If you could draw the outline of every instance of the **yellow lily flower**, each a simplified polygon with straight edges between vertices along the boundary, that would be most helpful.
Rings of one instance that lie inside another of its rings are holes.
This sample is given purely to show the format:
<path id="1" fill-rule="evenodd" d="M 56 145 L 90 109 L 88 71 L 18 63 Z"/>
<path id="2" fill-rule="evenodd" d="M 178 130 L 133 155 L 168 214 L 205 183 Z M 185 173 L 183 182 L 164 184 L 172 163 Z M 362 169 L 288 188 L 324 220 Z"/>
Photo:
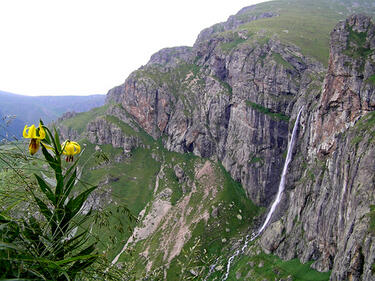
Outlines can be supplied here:
<path id="1" fill-rule="evenodd" d="M 67 155 L 66 160 L 66 162 L 73 162 L 73 156 L 79 153 L 80 153 L 81 149 L 80 145 L 76 142 L 70 141 L 71 140 L 67 140 L 62 144 L 63 154 L 66 155 Z"/>
<path id="2" fill-rule="evenodd" d="M 42 125 L 40 123 L 38 128 L 37 128 L 33 125 L 29 127 L 26 124 L 23 131 L 23 137 L 26 138 L 30 138 L 29 151 L 31 155 L 34 155 L 38 150 L 40 146 L 40 140 L 41 140 L 45 138 L 45 132 Z"/>

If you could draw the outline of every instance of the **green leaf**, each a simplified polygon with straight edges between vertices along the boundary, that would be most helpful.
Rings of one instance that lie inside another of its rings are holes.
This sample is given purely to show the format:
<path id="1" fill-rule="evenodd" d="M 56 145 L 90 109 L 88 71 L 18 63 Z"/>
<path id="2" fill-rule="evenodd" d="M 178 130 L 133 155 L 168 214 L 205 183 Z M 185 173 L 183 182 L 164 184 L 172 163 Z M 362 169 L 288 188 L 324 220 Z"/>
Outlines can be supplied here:
<path id="1" fill-rule="evenodd" d="M 8 217 L 0 213 L 0 223 L 6 223 L 11 221 L 11 218 Z"/>
<path id="2" fill-rule="evenodd" d="M 54 149 L 57 154 L 59 150 L 59 147 L 58 149 L 57 145 L 52 133 L 51 132 L 46 126 L 45 129 L 47 133 L 46 136 L 48 135 L 51 141 L 51 145 L 52 144 Z"/>
<path id="3" fill-rule="evenodd" d="M 50 222 L 52 218 L 52 213 L 48 208 L 46 205 L 41 199 L 34 195 L 34 198 L 42 214 L 44 215 L 48 222 Z"/>
<path id="4" fill-rule="evenodd" d="M 58 166 L 56 161 L 48 151 L 45 147 L 46 146 L 42 145 L 42 152 L 46 160 L 52 169 L 56 172 L 56 171 L 58 168 Z"/>
<path id="5" fill-rule="evenodd" d="M 1 281 L 30 281 L 30 279 L 24 279 L 17 278 L 13 279 L 1 279 Z"/>
<path id="6" fill-rule="evenodd" d="M 41 178 L 38 175 L 34 174 L 38 182 L 39 186 L 42 191 L 53 204 L 56 204 L 56 196 L 55 198 L 54 194 L 48 184 Z"/>
<path id="7" fill-rule="evenodd" d="M 60 265 L 61 265 L 77 261 L 81 261 L 89 259 L 96 258 L 99 256 L 97 255 L 91 255 L 87 254 L 89 255 L 77 255 L 77 256 L 66 259 L 59 261 L 55 262 L 55 264 Z M 93 246 L 92 244 L 90 247 Z M 95 249 L 94 247 L 93 251 Z"/>
<path id="8" fill-rule="evenodd" d="M 29 219 L 30 223 L 30 226 L 34 229 L 35 233 L 39 233 L 42 234 L 42 230 L 40 226 L 38 219 L 37 221 L 32 215 Z"/>
<path id="9" fill-rule="evenodd" d="M 56 173 L 56 178 L 57 182 L 56 187 L 56 191 L 55 191 L 57 203 L 55 204 L 58 206 L 64 204 L 64 201 L 61 200 L 61 198 L 63 194 L 63 180 L 62 175 L 60 175 Z"/>
<path id="10" fill-rule="evenodd" d="M 0 241 L 0 250 L 7 249 L 13 249 L 19 251 L 17 250 L 21 250 L 18 247 L 11 243 L 7 243 L 2 241 Z"/>
<path id="11" fill-rule="evenodd" d="M 83 231 L 83 232 L 74 237 L 70 239 L 65 241 L 64 249 L 68 252 L 69 252 L 81 247 L 82 245 L 86 243 L 88 239 L 87 232 L 88 231 Z"/>
<path id="12" fill-rule="evenodd" d="M 75 276 L 78 272 L 83 270 L 84 269 L 88 267 L 96 261 L 98 257 L 98 255 L 88 255 L 86 259 L 84 261 L 80 260 L 81 261 L 76 261 L 73 265 L 69 270 L 69 271 L 71 274 L 71 276 L 75 277 Z M 91 256 L 91 258 L 88 257 Z M 84 255 L 83 257 L 85 257 Z"/>
<path id="13" fill-rule="evenodd" d="M 76 177 L 77 173 L 76 168 L 68 180 L 64 189 L 64 193 L 62 197 L 62 202 L 65 202 L 66 199 L 69 195 L 71 191 L 74 186 L 75 181 L 77 176 Z"/>
<path id="14" fill-rule="evenodd" d="M 54 138 L 58 151 L 57 151 L 60 156 L 61 154 L 61 145 L 58 133 L 55 127 L 54 128 Z"/>
<path id="15" fill-rule="evenodd" d="M 78 162 L 79 157 L 71 166 L 67 171 L 65 175 L 66 176 L 70 174 L 77 165 L 79 161 Z"/>
<path id="16" fill-rule="evenodd" d="M 47 133 L 44 140 L 43 141 L 50 145 L 51 145 L 51 139 L 48 133 L 48 129 L 49 128 L 45 127 L 44 123 L 40 118 L 40 122 L 44 129 L 47 130 Z"/>
<path id="17" fill-rule="evenodd" d="M 72 218 L 73 217 L 79 212 L 77 211 L 79 211 L 89 195 L 89 194 L 97 188 L 97 186 L 94 186 L 85 191 L 80 194 L 75 198 L 70 200 L 66 207 L 66 208 L 70 210 Z"/>

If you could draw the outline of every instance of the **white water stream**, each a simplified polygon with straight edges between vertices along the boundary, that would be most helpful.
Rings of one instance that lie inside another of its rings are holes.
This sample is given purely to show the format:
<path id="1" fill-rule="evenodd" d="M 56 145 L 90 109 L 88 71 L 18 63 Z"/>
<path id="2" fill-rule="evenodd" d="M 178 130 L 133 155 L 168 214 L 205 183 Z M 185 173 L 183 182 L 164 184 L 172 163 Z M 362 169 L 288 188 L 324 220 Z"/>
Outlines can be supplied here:
<path id="1" fill-rule="evenodd" d="M 288 166 L 291 161 L 294 147 L 296 141 L 297 135 L 297 130 L 299 122 L 300 117 L 303 107 L 299 111 L 293 129 L 290 142 L 288 144 L 287 154 L 286 158 L 282 172 L 278 190 L 275 200 L 272 205 L 263 224 L 259 229 L 259 230 L 255 232 L 249 238 L 249 235 L 246 236 L 244 244 L 242 248 L 235 251 L 235 252 L 228 260 L 226 273 L 222 280 L 226 280 L 229 275 L 231 265 L 235 257 L 244 252 L 248 245 L 248 243 L 252 241 L 260 235 L 266 227 L 270 220 L 275 210 L 281 199 L 281 196 L 285 188 L 285 183 Z M 216 264 L 210 267 L 210 271 L 208 275 L 205 280 L 211 275 L 215 268 Z"/>

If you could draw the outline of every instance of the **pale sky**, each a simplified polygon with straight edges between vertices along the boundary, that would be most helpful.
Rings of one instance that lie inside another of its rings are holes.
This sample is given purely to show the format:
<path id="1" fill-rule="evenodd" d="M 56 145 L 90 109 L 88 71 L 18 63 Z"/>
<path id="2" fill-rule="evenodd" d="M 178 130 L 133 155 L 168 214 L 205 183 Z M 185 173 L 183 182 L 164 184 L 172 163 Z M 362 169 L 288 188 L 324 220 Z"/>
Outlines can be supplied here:
<path id="1" fill-rule="evenodd" d="M 263 0 L 191 0 L 187 1 L 169 0 L 135 0 L 131 1 L 121 0 L 0 0 L 0 90 L 26 95 L 73 95 L 106 94 L 109 89 L 122 83 L 131 72 L 146 64 L 152 54 L 163 48 L 185 45 L 192 46 L 197 36 L 201 30 L 216 23 L 225 21 L 229 16 L 235 14 L 243 7 L 265 1 Z"/>

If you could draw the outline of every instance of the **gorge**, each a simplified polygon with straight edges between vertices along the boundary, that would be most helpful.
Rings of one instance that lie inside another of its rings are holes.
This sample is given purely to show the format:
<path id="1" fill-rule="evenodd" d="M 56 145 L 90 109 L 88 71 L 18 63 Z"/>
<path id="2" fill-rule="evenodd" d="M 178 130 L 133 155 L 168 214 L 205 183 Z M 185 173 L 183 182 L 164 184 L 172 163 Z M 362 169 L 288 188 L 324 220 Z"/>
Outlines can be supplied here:
<path id="1" fill-rule="evenodd" d="M 110 258 L 115 257 L 126 243 L 130 250 L 119 256 L 115 266 L 126 268 L 135 261 L 134 274 L 138 279 L 145 275 L 154 280 L 182 280 L 188 276 L 203 280 L 210 270 L 210 265 L 216 265 L 208 280 L 272 280 L 375 280 L 374 182 L 375 168 L 374 126 L 375 92 L 375 27 L 373 19 L 375 8 L 371 1 L 315 1 L 295 0 L 291 1 L 272 1 L 245 8 L 225 22 L 203 30 L 192 47 L 179 47 L 163 49 L 153 55 L 148 63 L 132 73 L 123 84 L 108 91 L 105 106 L 61 121 L 58 125 L 61 133 L 67 138 L 84 140 L 88 151 L 104 151 L 113 157 L 107 167 L 93 163 L 85 178 L 96 180 L 103 190 L 97 197 L 95 208 L 102 208 L 115 202 L 119 196 L 130 197 L 127 203 L 138 216 L 139 223 L 131 234 L 119 234 L 115 246 L 109 242 L 107 248 Z M 311 273 L 313 277 L 296 277 L 282 266 L 269 265 L 271 273 L 258 273 L 270 256 L 280 258 L 286 262 L 295 260 L 322 273 Z M 257 229 L 259 236 L 254 239 L 248 235 Z M 115 195 L 110 203 L 105 192 Z M 143 172 L 134 173 L 138 165 Z M 289 131 L 291 135 L 288 149 Z"/>

